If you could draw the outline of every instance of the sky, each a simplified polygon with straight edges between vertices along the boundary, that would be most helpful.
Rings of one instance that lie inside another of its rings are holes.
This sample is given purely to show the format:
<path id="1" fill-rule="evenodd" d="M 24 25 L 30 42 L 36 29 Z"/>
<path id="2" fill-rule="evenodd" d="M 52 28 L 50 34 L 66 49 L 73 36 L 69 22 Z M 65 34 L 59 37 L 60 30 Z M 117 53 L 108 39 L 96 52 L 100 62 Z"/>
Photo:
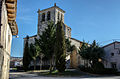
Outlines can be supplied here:
<path id="1" fill-rule="evenodd" d="M 95 40 L 102 46 L 108 43 L 109 42 L 113 42 L 113 39 L 117 41 L 120 41 L 120 0 L 17 0 L 17 15 L 16 19 L 18 27 L 19 32 L 18 33 L 19 38 L 15 38 L 15 36 L 13 36 L 11 52 L 11 56 L 18 57 L 22 57 L 23 55 L 23 46 L 24 42 L 23 38 L 27 36 L 26 35 L 32 36 L 37 34 L 38 15 L 37 12 L 39 8 L 40 10 L 48 8 L 54 5 L 55 2 L 60 8 L 61 8 L 66 11 L 64 19 L 65 19 L 65 24 L 72 28 L 72 38 L 75 38 L 81 41 L 85 40 L 85 41 L 90 43 L 94 40 Z"/>

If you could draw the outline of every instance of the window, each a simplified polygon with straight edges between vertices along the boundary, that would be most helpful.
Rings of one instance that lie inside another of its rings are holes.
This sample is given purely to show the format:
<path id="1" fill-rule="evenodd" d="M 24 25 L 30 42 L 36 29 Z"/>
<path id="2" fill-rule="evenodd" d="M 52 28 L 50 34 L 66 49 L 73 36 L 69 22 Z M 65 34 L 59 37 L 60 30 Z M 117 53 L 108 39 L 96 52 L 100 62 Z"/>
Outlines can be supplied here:
<path id="1" fill-rule="evenodd" d="M 114 53 L 111 53 L 111 56 L 114 56 Z"/>
<path id="2" fill-rule="evenodd" d="M 58 22 L 60 18 L 60 16 L 59 18 L 60 14 L 58 11 Z"/>
<path id="3" fill-rule="evenodd" d="M 47 14 L 47 20 L 50 20 L 51 18 L 50 11 L 48 11 Z"/>
<path id="4" fill-rule="evenodd" d="M 45 21 L 45 13 L 43 13 L 42 16 L 42 21 Z"/>

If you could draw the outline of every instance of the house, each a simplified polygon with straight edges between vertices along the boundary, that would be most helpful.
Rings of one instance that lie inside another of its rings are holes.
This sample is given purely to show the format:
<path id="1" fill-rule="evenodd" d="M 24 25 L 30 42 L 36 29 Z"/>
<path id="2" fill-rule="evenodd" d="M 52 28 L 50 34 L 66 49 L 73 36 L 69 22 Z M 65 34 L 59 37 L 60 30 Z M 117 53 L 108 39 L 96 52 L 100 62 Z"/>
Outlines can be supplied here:
<path id="1" fill-rule="evenodd" d="M 16 22 L 16 16 L 17 4 L 17 0 L 0 0 L 0 79 L 8 79 L 9 77 L 9 71 L 10 57 L 11 47 L 12 37 L 13 35 L 17 35 L 18 33 L 18 28 Z"/>
<path id="2" fill-rule="evenodd" d="M 10 60 L 10 68 L 21 67 L 23 66 L 23 58 L 21 57 L 11 57 Z"/>
<path id="3" fill-rule="evenodd" d="M 105 52 L 105 58 L 103 62 L 106 69 L 107 68 L 112 68 L 117 69 L 120 73 L 120 42 L 116 41 L 107 45 L 103 46 L 103 48 Z"/>
<path id="4" fill-rule="evenodd" d="M 72 54 L 70 57 L 70 53 L 68 54 L 67 52 L 67 58 L 66 56 L 67 65 L 66 63 L 67 68 L 70 68 L 70 63 L 75 63 L 77 64 L 72 64 L 71 67 L 75 67 L 74 68 L 78 66 L 78 60 L 79 62 L 81 61 L 75 58 L 76 57 L 80 59 L 81 58 L 77 56 L 80 54 L 78 54 L 78 50 L 81 44 L 81 41 L 74 39 L 76 38 L 71 38 L 71 30 L 72 30 L 69 26 L 65 24 L 64 19 L 65 11 L 57 6 L 55 2 L 54 6 L 51 7 L 46 9 L 40 10 L 39 8 L 38 13 L 38 23 L 37 30 L 37 34 L 33 36 L 30 36 L 29 39 L 28 43 L 30 44 L 33 43 L 34 45 L 35 39 L 34 41 L 35 38 L 39 39 L 39 35 L 41 35 L 43 31 L 44 31 L 47 26 L 49 22 L 49 21 L 53 21 L 54 24 L 58 24 L 56 23 L 61 20 L 63 23 L 65 35 L 66 38 L 70 39 L 70 40 L 72 43 L 72 45 L 75 45 L 77 49 L 77 51 L 75 51 L 74 52 L 75 55 L 75 52 L 77 52 L 77 53 L 73 58 Z M 26 39 L 26 38 L 24 38 L 24 45 L 25 47 Z M 45 62 L 42 63 L 44 64 L 48 63 L 49 64 L 48 60 L 47 62 L 46 60 Z M 40 65 L 40 62 L 38 62 L 37 65 Z M 77 62 L 72 61 L 74 60 Z M 77 66 L 74 66 L 75 65 Z"/>

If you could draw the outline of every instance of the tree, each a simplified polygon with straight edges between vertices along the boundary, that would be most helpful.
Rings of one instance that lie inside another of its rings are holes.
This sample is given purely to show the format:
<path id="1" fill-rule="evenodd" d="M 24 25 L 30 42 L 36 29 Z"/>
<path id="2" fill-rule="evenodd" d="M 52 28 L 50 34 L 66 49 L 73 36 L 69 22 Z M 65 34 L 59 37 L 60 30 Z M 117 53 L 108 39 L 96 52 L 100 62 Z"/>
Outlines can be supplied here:
<path id="1" fill-rule="evenodd" d="M 59 72 L 64 72 L 66 67 L 65 65 L 66 63 L 65 59 L 66 57 L 66 50 L 65 39 L 63 27 L 63 23 L 61 21 L 57 23 L 56 36 L 56 47 L 55 45 L 56 49 L 56 52 L 55 50 L 56 54 L 56 68 L 57 68 Z"/>
<path id="2" fill-rule="evenodd" d="M 24 51 L 23 58 L 23 66 L 25 71 L 28 71 L 30 62 L 31 58 L 30 60 L 30 56 L 29 52 L 30 54 L 28 43 L 29 40 L 29 36 L 27 36 L 26 39 Z"/>
<path id="3" fill-rule="evenodd" d="M 102 59 L 103 59 L 104 55 L 104 51 L 103 48 L 99 47 L 99 44 L 98 46 L 96 42 L 95 39 L 91 45 L 87 45 L 89 44 L 84 42 L 86 41 L 83 41 L 82 46 L 80 48 L 79 53 L 82 58 L 86 60 L 88 60 L 92 67 L 95 63 L 100 62 L 97 60 Z"/>
<path id="4" fill-rule="evenodd" d="M 42 60 L 44 56 L 44 54 L 42 53 L 39 54 L 40 60 L 40 70 L 42 70 Z"/>
<path id="5" fill-rule="evenodd" d="M 96 43 L 95 39 L 92 44 L 89 49 L 90 49 L 91 53 L 90 51 L 90 60 L 92 61 L 92 65 L 93 65 L 97 62 L 100 62 L 97 60 L 102 59 L 104 58 L 104 52 L 103 48 L 99 47 L 100 46 Z"/>
<path id="6" fill-rule="evenodd" d="M 67 52 L 71 52 L 71 54 L 73 50 L 76 50 L 76 46 L 75 45 L 71 45 L 71 41 L 69 39 L 65 39 L 66 48 Z"/>
<path id="7" fill-rule="evenodd" d="M 35 45 L 36 53 L 36 57 L 38 57 L 39 55 L 40 61 L 40 71 L 42 68 L 42 60 L 43 56 L 40 55 L 44 53 L 41 53 L 41 49 L 39 45 L 40 45 L 40 41 L 39 40 L 35 38 Z"/>
<path id="8" fill-rule="evenodd" d="M 30 55 L 34 63 L 34 70 L 36 70 L 36 57 L 38 56 L 39 52 L 37 52 L 37 47 L 35 46 L 36 45 L 31 43 L 30 46 Z"/>
<path id="9" fill-rule="evenodd" d="M 40 37 L 39 41 L 40 45 L 39 45 L 41 49 L 41 53 L 43 53 L 50 61 L 50 74 L 51 72 L 53 68 L 52 69 L 53 65 L 53 61 L 54 51 L 55 44 L 56 32 L 56 28 L 53 22 L 50 22 L 45 30 L 45 31 L 42 32 L 42 36 L 41 34 Z"/>
<path id="10" fill-rule="evenodd" d="M 88 49 L 88 45 L 89 44 L 85 43 L 85 41 L 83 41 L 82 46 L 80 48 L 79 52 L 80 56 L 84 59 L 89 60 L 89 54 Z"/>

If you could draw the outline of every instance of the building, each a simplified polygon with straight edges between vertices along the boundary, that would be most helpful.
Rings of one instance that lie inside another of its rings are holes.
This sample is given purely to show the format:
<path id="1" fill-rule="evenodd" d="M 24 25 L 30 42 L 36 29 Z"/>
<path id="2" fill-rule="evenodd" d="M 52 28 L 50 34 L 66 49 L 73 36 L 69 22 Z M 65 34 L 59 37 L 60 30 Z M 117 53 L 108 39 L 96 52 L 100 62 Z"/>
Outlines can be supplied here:
<path id="1" fill-rule="evenodd" d="M 103 63 L 104 63 L 105 68 L 112 68 L 117 69 L 120 73 L 120 42 L 114 41 L 116 42 L 111 43 L 107 45 L 103 46 L 105 53 L 105 59 Z"/>
<path id="2" fill-rule="evenodd" d="M 65 35 L 66 38 L 69 38 L 72 43 L 73 46 L 74 44 L 77 48 L 78 50 L 82 42 L 77 40 L 73 38 L 71 38 L 71 31 L 72 29 L 68 26 L 66 25 L 64 21 L 64 17 L 65 11 L 57 6 L 55 2 L 54 6 L 51 7 L 46 9 L 40 10 L 39 8 L 38 13 L 38 19 L 37 34 L 36 35 L 29 37 L 29 41 L 28 42 L 29 44 L 33 43 L 34 45 L 35 39 L 34 41 L 35 38 L 39 39 L 39 34 L 43 34 L 42 33 L 45 29 L 46 28 L 48 23 L 50 22 L 48 21 L 53 21 L 56 25 L 57 23 L 57 22 L 61 20 L 63 22 Z M 68 61 L 67 67 L 69 68 L 70 66 L 70 62 L 72 61 L 73 63 L 77 63 L 72 65 L 73 66 L 72 67 L 76 67 L 78 66 L 78 60 L 80 62 L 77 58 L 77 62 L 75 59 L 76 62 L 74 62 L 71 60 L 70 61 L 70 57 L 73 57 L 71 56 L 73 55 L 70 56 L 70 54 L 68 55 L 67 56 L 66 61 Z M 74 57 L 81 58 L 76 56 L 78 56 L 78 51 L 73 51 L 77 53 L 72 59 L 74 59 Z M 24 38 L 24 46 L 26 42 L 26 38 Z M 73 65 L 77 65 L 75 66 L 74 66 Z"/>
<path id="3" fill-rule="evenodd" d="M 18 33 L 18 28 L 16 22 L 16 16 L 17 4 L 17 0 L 0 0 L 0 79 L 8 79 L 9 77 L 9 69 L 10 59 L 11 45 L 12 39 L 12 35 L 17 35 Z"/>
<path id="4" fill-rule="evenodd" d="M 23 66 L 23 58 L 21 57 L 11 57 L 10 60 L 10 68 L 21 67 Z"/>

